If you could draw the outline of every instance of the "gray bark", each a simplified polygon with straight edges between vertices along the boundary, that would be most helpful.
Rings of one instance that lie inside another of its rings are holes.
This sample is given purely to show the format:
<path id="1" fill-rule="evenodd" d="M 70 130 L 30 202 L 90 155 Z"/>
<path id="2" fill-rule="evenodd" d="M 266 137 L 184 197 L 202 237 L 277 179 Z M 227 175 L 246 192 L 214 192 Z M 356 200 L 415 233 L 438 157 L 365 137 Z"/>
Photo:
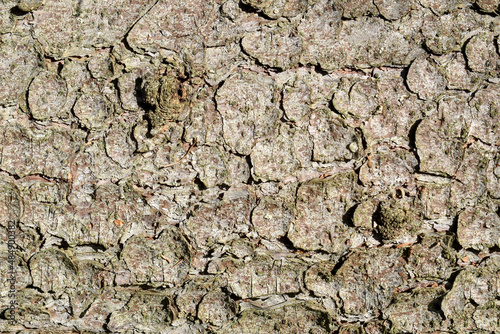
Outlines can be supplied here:
<path id="1" fill-rule="evenodd" d="M 499 0 L 265 0 L 111 1 L 3 0 L 0 4 L 0 206 L 1 263 L 0 328 L 4 333 L 500 333 L 500 73 Z M 10 303 L 16 303 L 15 322 L 10 320 Z M 11 232 L 15 225 L 15 245 L 8 242 Z"/>

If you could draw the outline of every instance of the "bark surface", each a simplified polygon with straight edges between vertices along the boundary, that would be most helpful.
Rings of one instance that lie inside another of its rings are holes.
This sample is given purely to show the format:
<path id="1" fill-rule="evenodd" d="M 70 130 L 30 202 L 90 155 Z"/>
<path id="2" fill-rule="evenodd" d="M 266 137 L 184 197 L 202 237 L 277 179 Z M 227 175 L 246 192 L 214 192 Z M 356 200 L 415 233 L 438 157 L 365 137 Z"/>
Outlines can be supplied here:
<path id="1" fill-rule="evenodd" d="M 0 295 L 0 332 L 13 333 L 500 333 L 500 11 L 498 0 L 207 0 L 79 0 L 1 0 L 0 13 L 0 271 L 3 285 Z M 11 322 L 10 303 L 16 302 L 15 322 Z M 14 225 L 15 245 L 8 243 Z M 14 296 L 9 290 L 14 270 Z"/>

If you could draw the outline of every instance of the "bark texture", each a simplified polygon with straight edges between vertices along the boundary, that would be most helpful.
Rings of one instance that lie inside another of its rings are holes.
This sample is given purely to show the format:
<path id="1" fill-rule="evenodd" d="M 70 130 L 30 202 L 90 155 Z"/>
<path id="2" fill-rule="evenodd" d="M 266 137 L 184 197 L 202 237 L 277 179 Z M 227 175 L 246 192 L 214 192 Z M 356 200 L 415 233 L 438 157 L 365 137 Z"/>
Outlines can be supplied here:
<path id="1" fill-rule="evenodd" d="M 0 247 L 2 287 L 0 295 L 0 330 L 14 333 L 500 333 L 500 29 L 499 0 L 190 0 L 184 1 L 162 0 L 1 0 L 0 7 Z M 14 254 L 16 323 L 9 322 L 9 262 Z M 8 245 L 9 221 L 16 223 L 15 249 Z"/>

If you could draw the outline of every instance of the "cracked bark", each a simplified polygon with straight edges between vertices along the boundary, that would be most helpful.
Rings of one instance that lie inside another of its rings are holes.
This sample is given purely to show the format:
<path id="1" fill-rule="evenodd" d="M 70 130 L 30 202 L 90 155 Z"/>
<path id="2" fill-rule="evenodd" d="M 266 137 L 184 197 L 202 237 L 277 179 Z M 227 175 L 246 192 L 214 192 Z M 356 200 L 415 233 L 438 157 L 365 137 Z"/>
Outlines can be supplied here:
<path id="1" fill-rule="evenodd" d="M 5 285 L 0 296 L 0 329 L 10 333 L 346 333 L 499 332 L 500 217 L 500 108 L 499 1 L 374 0 L 162 1 L 128 0 L 99 1 L 7 0 L 0 2 L 0 78 L 4 84 L 0 96 L 0 271 Z M 15 269 L 15 296 L 9 298 L 7 284 L 11 262 Z M 8 247 L 9 221 L 16 224 L 15 248 Z M 10 300 L 17 301 L 16 324 L 8 323 Z"/>

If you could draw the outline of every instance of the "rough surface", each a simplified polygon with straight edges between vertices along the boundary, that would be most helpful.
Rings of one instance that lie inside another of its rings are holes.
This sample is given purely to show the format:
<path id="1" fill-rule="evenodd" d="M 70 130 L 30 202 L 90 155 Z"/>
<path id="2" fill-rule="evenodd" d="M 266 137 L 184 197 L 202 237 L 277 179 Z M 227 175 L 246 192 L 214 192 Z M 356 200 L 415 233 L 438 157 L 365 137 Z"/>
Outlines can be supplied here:
<path id="1" fill-rule="evenodd" d="M 293 333 L 500 333 L 500 41 L 499 0 L 197 0 L 181 1 L 109 0 L 5 0 L 0 2 L 0 145 L 0 333 Z M 15 321 L 10 321 L 10 305 L 15 305 Z"/>

